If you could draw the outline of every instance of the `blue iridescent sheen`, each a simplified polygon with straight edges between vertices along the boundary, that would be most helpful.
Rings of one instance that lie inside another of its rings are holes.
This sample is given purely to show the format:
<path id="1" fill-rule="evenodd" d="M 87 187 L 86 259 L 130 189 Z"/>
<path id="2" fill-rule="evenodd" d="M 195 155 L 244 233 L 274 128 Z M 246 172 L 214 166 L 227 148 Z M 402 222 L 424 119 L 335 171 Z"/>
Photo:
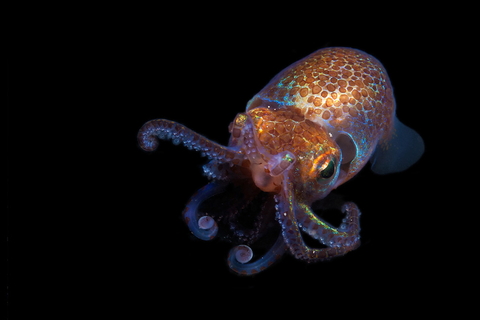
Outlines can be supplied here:
<path id="1" fill-rule="evenodd" d="M 143 150 L 152 151 L 157 148 L 160 140 L 168 140 L 199 152 L 211 161 L 204 166 L 204 174 L 212 181 L 192 196 L 183 213 L 184 220 L 193 235 L 202 240 L 220 238 L 233 244 L 227 259 L 230 270 L 241 275 L 253 275 L 266 269 L 288 252 L 298 259 L 310 262 L 322 261 L 346 254 L 360 245 L 360 209 L 351 201 L 332 206 L 342 213 L 343 219 L 339 227 L 327 222 L 311 206 L 320 202 L 319 211 L 329 209 L 330 193 L 354 176 L 371 160 L 373 172 L 383 174 L 405 170 L 420 158 L 424 149 L 423 140 L 414 130 L 404 125 L 397 119 L 393 90 L 385 70 L 379 61 L 362 51 L 349 48 L 325 48 L 317 51 L 283 70 L 247 103 L 246 111 L 237 115 L 229 127 L 231 135 L 228 146 L 222 146 L 175 122 L 163 119 L 149 121 L 138 132 L 138 141 Z M 310 237 L 318 242 L 319 247 L 310 247 L 304 237 Z"/>

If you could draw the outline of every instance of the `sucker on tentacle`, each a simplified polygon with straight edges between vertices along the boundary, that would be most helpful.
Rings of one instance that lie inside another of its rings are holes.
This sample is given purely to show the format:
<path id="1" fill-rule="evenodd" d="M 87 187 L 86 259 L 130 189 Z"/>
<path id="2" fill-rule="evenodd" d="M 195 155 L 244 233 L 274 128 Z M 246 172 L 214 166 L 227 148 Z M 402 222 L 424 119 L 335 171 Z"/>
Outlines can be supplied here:
<path id="1" fill-rule="evenodd" d="M 212 240 L 216 235 L 218 231 L 218 226 L 216 222 L 212 217 L 204 216 L 199 215 L 198 208 L 201 203 L 207 199 L 223 191 L 224 186 L 215 182 L 212 182 L 203 187 L 194 194 L 188 203 L 183 213 L 183 217 L 192 233 L 198 238 L 204 240 Z"/>
<path id="2" fill-rule="evenodd" d="M 158 119 L 149 121 L 143 125 L 139 132 L 137 137 L 141 148 L 146 151 L 154 151 L 158 147 L 160 139 L 165 140 L 171 140 L 175 144 L 183 143 L 187 148 L 202 152 L 202 154 L 210 159 L 214 159 L 221 163 L 230 162 L 237 158 L 244 158 L 240 153 L 229 148 L 211 141 L 188 128 L 175 122 L 163 119 Z"/>
<path id="3" fill-rule="evenodd" d="M 277 203 L 276 207 L 277 211 L 277 219 L 282 227 L 282 233 L 287 246 L 296 258 L 312 262 L 329 259 L 346 253 L 356 248 L 360 245 L 359 228 L 359 220 L 360 212 L 355 204 L 349 202 L 343 205 L 343 211 L 346 215 L 340 228 L 333 228 L 323 221 L 317 218 L 311 220 L 313 213 L 310 208 L 303 207 L 295 208 L 292 199 L 285 201 L 282 197 L 292 198 L 291 194 L 285 195 L 276 195 L 275 198 Z M 300 229 L 304 229 L 304 232 L 318 240 L 329 248 L 321 248 L 317 249 L 308 247 L 304 241 Z M 308 222 L 308 229 L 299 227 L 299 220 L 296 216 L 302 215 L 301 221 Z M 304 211 L 308 210 L 310 211 L 307 215 Z"/>
<path id="4" fill-rule="evenodd" d="M 379 174 L 404 171 L 421 157 L 424 149 L 423 140 L 415 131 L 401 123 L 396 117 L 393 90 L 385 69 L 377 59 L 359 50 L 348 48 L 323 48 L 285 68 L 248 102 L 245 112 L 238 114 L 229 126 L 230 139 L 227 147 L 213 142 L 180 124 L 164 119 L 153 120 L 144 124 L 137 135 L 141 149 L 152 151 L 158 147 L 159 139 L 169 139 L 175 144 L 183 143 L 187 148 L 198 151 L 211 160 L 203 167 L 205 175 L 212 181 L 192 196 L 182 215 L 189 229 L 199 239 L 210 240 L 217 236 L 234 244 L 228 256 L 228 266 L 235 272 L 242 275 L 251 275 L 265 270 L 288 251 L 295 257 L 310 262 L 325 260 L 342 255 L 360 246 L 360 209 L 352 202 L 343 203 L 341 210 L 345 215 L 340 226 L 334 227 L 316 214 L 312 208 L 314 202 L 328 197 L 331 192 L 353 177 L 371 160 L 371 170 Z M 319 248 L 310 247 L 304 240 L 303 236 L 309 236 L 318 241 Z M 278 237 L 270 248 L 273 236 Z"/>
<path id="5" fill-rule="evenodd" d="M 252 275 L 260 272 L 264 270 L 270 266 L 283 256 L 286 250 L 286 247 L 282 236 L 279 235 L 275 243 L 267 253 L 256 260 L 252 262 L 249 262 L 254 256 L 249 247 L 245 248 L 247 246 L 237 246 L 231 249 L 228 256 L 228 264 L 231 270 L 241 275 Z M 251 255 L 250 259 L 246 259 L 242 261 L 239 261 L 238 254 L 241 249 L 249 255 Z"/>

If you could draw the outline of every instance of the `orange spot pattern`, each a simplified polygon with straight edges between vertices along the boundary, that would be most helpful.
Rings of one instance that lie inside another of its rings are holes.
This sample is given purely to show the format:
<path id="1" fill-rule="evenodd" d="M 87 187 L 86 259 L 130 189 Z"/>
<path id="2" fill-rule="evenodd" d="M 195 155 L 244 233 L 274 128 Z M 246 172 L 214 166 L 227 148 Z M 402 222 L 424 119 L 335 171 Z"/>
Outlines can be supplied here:
<path id="1" fill-rule="evenodd" d="M 249 115 L 251 116 L 255 130 L 258 134 L 258 139 L 264 148 L 266 148 L 269 154 L 275 155 L 283 151 L 289 151 L 297 155 L 304 153 L 309 150 L 315 150 L 319 152 L 322 150 L 329 138 L 328 131 L 309 120 L 304 118 L 299 109 L 288 107 L 284 109 L 274 111 L 264 108 L 257 108 L 249 111 Z M 305 164 L 306 167 L 310 168 L 309 164 Z"/>
<path id="2" fill-rule="evenodd" d="M 370 137 L 383 132 L 389 133 L 392 124 L 394 112 L 394 99 L 390 83 L 385 70 L 378 60 L 362 51 L 346 48 L 325 48 L 315 52 L 286 69 L 271 81 L 272 82 L 259 93 L 259 97 L 292 106 L 301 109 L 306 118 L 316 122 L 327 122 L 337 130 L 344 130 L 357 123 L 364 123 L 364 127 L 355 129 L 366 130 L 365 135 Z"/>
<path id="3" fill-rule="evenodd" d="M 325 128 L 305 118 L 300 109 L 290 106 L 283 108 L 274 110 L 266 108 L 257 108 L 247 111 L 252 120 L 258 140 L 263 148 L 272 156 L 284 151 L 289 151 L 301 159 L 302 164 L 299 168 L 299 174 L 303 182 L 308 180 L 313 168 L 317 168 L 314 161 L 319 161 L 319 154 L 323 160 L 325 155 L 334 153 L 338 157 L 338 151 L 333 144 L 328 132 Z M 314 178 L 318 172 L 314 171 Z"/>

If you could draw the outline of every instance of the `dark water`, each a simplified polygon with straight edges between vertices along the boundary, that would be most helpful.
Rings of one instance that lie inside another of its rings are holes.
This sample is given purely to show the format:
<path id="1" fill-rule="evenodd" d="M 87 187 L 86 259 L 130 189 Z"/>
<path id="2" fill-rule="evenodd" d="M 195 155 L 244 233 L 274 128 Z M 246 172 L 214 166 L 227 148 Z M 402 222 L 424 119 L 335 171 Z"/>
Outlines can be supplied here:
<path id="1" fill-rule="evenodd" d="M 152 24 L 146 24 L 112 26 L 101 24 L 89 31 L 72 25 L 67 33 L 50 27 L 46 32 L 31 33 L 32 42 L 11 65 L 12 85 L 10 124 L 10 240 L 12 296 L 24 294 L 31 298 L 46 293 L 51 299 L 84 310 L 95 304 L 115 308 L 130 303 L 134 310 L 145 303 L 151 309 L 165 292 L 200 293 L 210 289 L 217 293 L 236 288 L 273 289 L 277 290 L 317 288 L 321 291 L 357 295 L 373 288 L 377 292 L 415 291 L 419 293 L 431 290 L 439 283 L 431 271 L 443 264 L 440 248 L 449 239 L 440 239 L 439 211 L 446 206 L 452 171 L 437 162 L 446 151 L 440 147 L 448 143 L 444 123 L 438 120 L 445 102 L 439 92 L 440 73 L 429 57 L 436 46 L 418 34 L 404 42 L 397 37 L 387 38 L 339 37 L 332 35 L 313 37 L 288 33 L 247 31 L 225 38 L 221 33 L 202 28 L 172 36 L 167 28 L 160 31 Z M 217 142 L 228 143 L 228 126 L 236 114 L 243 111 L 248 100 L 284 67 L 323 46 L 346 46 L 358 48 L 377 57 L 386 67 L 395 90 L 399 119 L 422 134 L 427 148 L 423 158 L 406 172 L 385 176 L 374 175 L 367 168 L 335 192 L 360 206 L 362 246 L 346 256 L 322 263 L 307 264 L 288 255 L 267 271 L 253 277 L 240 277 L 229 271 L 226 260 L 230 245 L 216 240 L 206 242 L 193 238 L 180 216 L 191 195 L 208 182 L 200 167 L 207 162 L 196 153 L 163 141 L 158 151 L 148 155 L 137 146 L 136 135 L 142 124 L 151 119 L 164 118 L 179 122 Z"/>

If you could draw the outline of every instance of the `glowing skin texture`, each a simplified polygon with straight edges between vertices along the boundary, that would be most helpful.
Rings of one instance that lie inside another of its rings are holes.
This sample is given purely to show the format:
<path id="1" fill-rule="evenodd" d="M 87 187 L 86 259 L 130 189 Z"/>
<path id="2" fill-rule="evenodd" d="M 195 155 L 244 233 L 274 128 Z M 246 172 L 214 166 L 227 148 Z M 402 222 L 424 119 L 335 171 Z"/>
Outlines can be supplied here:
<path id="1" fill-rule="evenodd" d="M 423 153 L 423 141 L 417 133 L 399 122 L 395 115 L 395 102 L 391 85 L 385 70 L 377 59 L 361 51 L 349 48 L 324 48 L 313 53 L 283 70 L 249 101 L 245 112 L 238 114 L 229 127 L 231 137 L 228 146 L 219 145 L 177 123 L 162 119 L 149 121 L 139 130 L 138 141 L 143 150 L 151 151 L 157 148 L 159 139 L 169 139 L 201 152 L 211 160 L 204 168 L 206 174 L 212 181 L 193 195 L 182 216 L 194 235 L 203 240 L 213 239 L 222 228 L 226 230 L 222 237 L 236 244 L 229 254 L 228 263 L 231 270 L 244 275 L 255 274 L 267 268 L 287 251 L 297 258 L 311 262 L 327 259 L 344 254 L 360 246 L 359 208 L 352 202 L 344 203 L 340 208 L 345 216 L 340 226 L 336 227 L 322 220 L 311 208 L 313 202 L 324 198 L 333 190 L 354 176 L 371 160 L 373 172 L 382 174 L 404 170 L 417 161 Z M 309 236 L 324 244 L 322 248 L 311 248 L 303 240 Z M 269 246 L 259 255 L 250 247 L 258 243 Z M 271 234 L 275 235 L 276 241 L 268 240 Z"/>

